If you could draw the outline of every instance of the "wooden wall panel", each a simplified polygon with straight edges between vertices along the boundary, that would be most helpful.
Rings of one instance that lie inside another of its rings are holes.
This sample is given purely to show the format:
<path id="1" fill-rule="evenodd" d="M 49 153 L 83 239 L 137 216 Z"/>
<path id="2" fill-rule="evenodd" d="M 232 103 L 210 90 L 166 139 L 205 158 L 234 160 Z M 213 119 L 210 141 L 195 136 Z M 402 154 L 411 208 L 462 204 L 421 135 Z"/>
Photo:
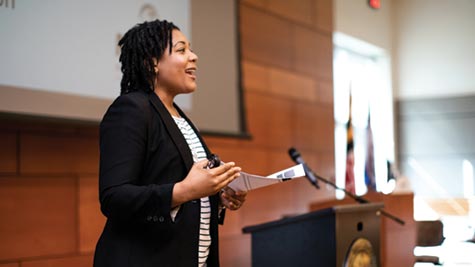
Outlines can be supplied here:
<path id="1" fill-rule="evenodd" d="M 321 105 L 317 107 L 317 112 L 315 115 L 315 120 L 317 137 L 316 140 L 318 151 L 323 152 L 322 155 L 329 153 L 333 153 L 334 149 L 334 124 L 335 126 L 334 119 L 333 106 L 327 106 Z"/>
<path id="2" fill-rule="evenodd" d="M 246 93 L 247 113 L 253 115 L 248 117 L 248 126 L 253 138 L 252 142 L 256 145 L 260 145 L 266 147 L 288 147 L 292 145 L 293 120 L 294 120 L 291 102 L 284 99 L 277 98 L 262 94 L 254 93 Z"/>
<path id="3" fill-rule="evenodd" d="M 294 138 L 296 147 L 301 150 L 306 150 L 315 151 L 322 150 L 322 143 L 327 142 L 331 142 L 331 140 L 328 140 L 329 135 L 321 135 L 322 129 L 328 125 L 323 125 L 319 118 L 322 118 L 318 115 L 323 109 L 319 106 L 302 102 L 300 103 L 295 103 L 295 114 L 294 118 L 295 122 L 295 134 Z"/>
<path id="4" fill-rule="evenodd" d="M 80 177 L 79 182 L 79 249 L 82 253 L 93 252 L 98 239 L 103 229 L 106 219 L 102 214 L 100 210 L 100 207 L 98 191 L 98 176 L 90 176 L 88 177 Z"/>
<path id="5" fill-rule="evenodd" d="M 327 185 L 318 179 L 319 190 L 309 182 L 307 178 L 295 180 L 293 189 L 294 193 L 293 200 L 295 208 L 295 214 L 304 213 L 309 211 L 309 203 L 314 203 L 324 201 L 335 198 L 335 191 L 333 187 Z M 328 156 L 326 155 L 322 156 L 322 155 L 315 156 L 302 152 L 302 156 L 314 173 L 334 183 L 334 160 L 333 155 Z"/>
<path id="6" fill-rule="evenodd" d="M 17 169 L 17 134 L 13 132 L 0 132 L 0 173 L 9 174 L 16 173 Z"/>
<path id="7" fill-rule="evenodd" d="M 292 1 L 284 0 L 273 0 L 268 3 L 267 8 L 269 11 L 291 20 L 295 21 L 295 22 L 304 24 L 311 25 L 313 20 L 313 12 L 314 10 L 312 0 L 296 0 Z"/>
<path id="8" fill-rule="evenodd" d="M 248 61 L 243 61 L 242 64 L 243 74 L 242 79 L 243 77 L 243 83 L 244 89 L 248 92 L 253 91 L 268 92 L 270 87 L 270 83 L 269 79 L 270 79 L 269 69 L 261 65 Z"/>
<path id="9" fill-rule="evenodd" d="M 292 166 L 295 165 L 295 164 L 288 154 L 288 150 L 292 147 L 291 145 L 283 147 L 273 149 L 268 152 L 269 160 L 269 173 L 266 174 L 270 175 L 271 174 Z"/>
<path id="10" fill-rule="evenodd" d="M 250 173 L 263 175 L 268 172 L 269 159 L 267 151 L 260 149 L 256 147 L 215 147 L 214 152 L 218 154 L 223 161 L 233 161 L 242 168 L 242 171 Z"/>
<path id="11" fill-rule="evenodd" d="M 254 6 L 260 8 L 265 8 L 268 4 L 269 1 L 272 1 L 270 0 L 241 0 L 241 3 L 249 6 Z"/>
<path id="12" fill-rule="evenodd" d="M 26 261 L 22 263 L 21 267 L 77 267 L 87 267 L 93 265 L 93 259 L 92 255 L 81 255 L 79 256 L 73 256 L 61 258 L 44 259 L 40 260 Z"/>
<path id="13" fill-rule="evenodd" d="M 241 43 L 242 59 L 254 61 L 259 63 L 277 66 L 283 68 L 287 68 L 292 65 L 292 51 L 293 47 L 292 41 L 293 37 L 291 25 L 280 19 L 259 10 L 250 8 L 241 4 L 240 14 L 241 18 Z"/>
<path id="14" fill-rule="evenodd" d="M 244 145 L 249 142 L 244 139 L 225 138 L 214 136 L 203 136 L 203 138 L 208 146 L 212 153 L 217 153 L 218 155 L 220 154 L 215 151 L 216 148 L 239 147 Z M 227 158 L 229 159 L 224 159 L 222 160 L 230 161 L 231 159 Z"/>
<path id="15" fill-rule="evenodd" d="M 384 209 L 393 215 L 405 221 L 405 225 L 401 225 L 387 218 L 383 217 L 382 223 L 384 232 L 382 236 L 383 250 L 385 254 L 385 262 L 384 266 L 388 267 L 407 266 L 412 266 L 414 263 L 414 257 L 413 253 L 416 242 L 416 227 L 414 219 L 414 213 L 413 209 L 414 199 L 414 195 L 412 194 L 402 194 L 382 195 L 382 200 L 384 203 Z M 370 195 L 369 194 L 368 199 L 372 200 Z"/>
<path id="16" fill-rule="evenodd" d="M 334 180 L 334 140 L 332 65 L 332 0 L 268 1 L 241 1 L 241 21 L 243 68 L 243 83 L 245 87 L 246 111 L 249 131 L 252 137 L 245 145 L 265 152 L 260 155 L 266 157 L 267 171 L 264 175 L 294 165 L 286 151 L 293 146 L 300 150 L 307 162 L 321 175 Z M 310 202 L 334 199 L 334 190 L 320 183 L 322 189 L 316 190 L 305 178 L 263 188 L 250 192 L 245 206 L 235 214 L 239 219 L 232 217 L 232 227 L 243 227 L 279 219 L 283 216 L 299 214 L 308 211 Z M 221 238 L 221 257 L 223 266 L 250 266 L 250 246 L 247 254 L 240 250 L 234 252 L 236 232 L 224 226 L 224 234 Z M 232 150 L 231 146 L 226 148 Z"/>
<path id="17" fill-rule="evenodd" d="M 317 0 L 319 1 L 314 1 L 315 9 L 315 17 L 316 27 L 319 29 L 329 33 L 333 33 L 333 0 Z"/>
<path id="18" fill-rule="evenodd" d="M 77 201 L 75 179 L 66 177 L 50 178 L 34 178 L 2 177 L 0 181 L 0 213 L 2 217 L 0 221 L 0 260 L 15 259 L 25 257 L 32 257 L 48 255 L 73 253 L 77 247 L 76 230 L 77 217 L 76 213 Z"/>
<path id="19" fill-rule="evenodd" d="M 250 235 L 246 234 L 247 235 L 241 234 L 243 235 L 221 238 L 220 239 L 220 262 L 221 266 L 226 267 L 240 267 L 251 266 L 251 239 Z"/>
<path id="20" fill-rule="evenodd" d="M 240 210 L 244 224 L 243 226 L 258 224 L 282 218 L 283 215 L 289 214 L 293 214 L 293 198 L 292 191 L 290 186 L 292 182 L 282 183 L 267 187 L 263 187 L 250 192 L 247 197 L 246 204 Z"/>
<path id="21" fill-rule="evenodd" d="M 59 173 L 57 174 L 88 173 L 98 173 L 99 150 L 97 138 L 84 137 L 71 134 L 69 135 L 63 135 L 49 134 L 49 135 L 25 133 L 21 135 L 21 146 L 20 153 L 21 157 L 20 174 L 39 174 L 43 173 L 48 174 Z"/>
<path id="22" fill-rule="evenodd" d="M 333 99 L 334 101 L 333 94 L 333 84 L 331 81 L 321 80 L 317 82 L 317 101 L 323 104 L 325 104 L 333 106 Z"/>
<path id="23" fill-rule="evenodd" d="M 225 223 L 219 227 L 220 239 L 229 237 L 230 236 L 239 236 L 241 233 L 241 229 L 243 225 L 242 223 L 241 216 L 242 211 L 240 210 L 235 211 L 227 210 L 226 212 L 225 219 Z"/>
<path id="24" fill-rule="evenodd" d="M 294 27 L 295 35 L 294 41 L 295 65 L 295 70 L 311 76 L 325 79 L 332 80 L 332 67 L 333 53 L 332 34 L 320 34 L 314 30 L 309 29 L 297 26 Z"/>
<path id="25" fill-rule="evenodd" d="M 5 264 L 0 263 L 0 267 L 20 267 L 19 263 L 3 263 Z"/>
<path id="26" fill-rule="evenodd" d="M 323 201 L 334 198 L 335 191 L 324 184 L 320 181 L 318 182 L 320 189 L 315 188 L 306 177 L 304 177 L 295 181 L 292 189 L 293 191 L 293 202 L 294 206 L 293 213 L 295 215 L 303 214 L 309 212 L 309 203 Z"/>
<path id="27" fill-rule="evenodd" d="M 318 67 L 318 73 L 322 80 L 329 81 L 333 81 L 333 50 L 332 35 L 320 35 L 319 41 L 319 45 L 316 52 L 319 56 Z"/>
<path id="28" fill-rule="evenodd" d="M 270 69 L 270 88 L 269 92 L 277 95 L 285 97 L 289 99 L 293 99 L 312 102 L 315 102 L 317 98 L 316 81 L 308 77 L 287 71 L 279 69 Z"/>
<path id="29" fill-rule="evenodd" d="M 314 172 L 318 174 L 323 177 L 328 178 L 329 181 L 335 182 L 335 166 L 334 151 L 330 151 L 332 152 L 326 152 L 318 155 L 317 157 L 317 161 L 313 163 Z"/>

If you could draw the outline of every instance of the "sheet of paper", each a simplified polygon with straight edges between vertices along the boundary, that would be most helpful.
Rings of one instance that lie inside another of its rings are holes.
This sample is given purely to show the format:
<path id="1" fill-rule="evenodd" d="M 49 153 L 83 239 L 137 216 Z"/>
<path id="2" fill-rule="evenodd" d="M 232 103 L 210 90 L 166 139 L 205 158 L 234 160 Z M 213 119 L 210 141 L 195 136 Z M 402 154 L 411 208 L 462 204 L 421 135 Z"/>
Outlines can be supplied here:
<path id="1" fill-rule="evenodd" d="M 228 185 L 231 188 L 235 191 L 248 191 L 262 187 L 267 186 L 285 181 L 296 178 L 299 178 L 305 176 L 305 172 L 302 164 L 299 164 L 284 170 L 277 172 L 266 177 L 264 176 L 255 175 L 243 172 L 241 172 L 240 176 Z"/>

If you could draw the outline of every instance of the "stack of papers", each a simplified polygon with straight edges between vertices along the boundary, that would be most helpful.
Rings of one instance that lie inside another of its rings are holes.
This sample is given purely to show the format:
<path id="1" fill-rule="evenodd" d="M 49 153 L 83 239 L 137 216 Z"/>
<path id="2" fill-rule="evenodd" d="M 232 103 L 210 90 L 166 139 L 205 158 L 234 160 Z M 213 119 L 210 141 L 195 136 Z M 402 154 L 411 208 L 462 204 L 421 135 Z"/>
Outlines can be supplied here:
<path id="1" fill-rule="evenodd" d="M 270 175 L 266 177 L 257 175 L 250 174 L 243 172 L 241 172 L 239 177 L 231 182 L 228 186 L 235 191 L 248 191 L 262 187 L 274 184 L 283 182 L 291 179 L 303 177 L 305 176 L 305 171 L 303 165 L 299 164 L 289 168 Z"/>

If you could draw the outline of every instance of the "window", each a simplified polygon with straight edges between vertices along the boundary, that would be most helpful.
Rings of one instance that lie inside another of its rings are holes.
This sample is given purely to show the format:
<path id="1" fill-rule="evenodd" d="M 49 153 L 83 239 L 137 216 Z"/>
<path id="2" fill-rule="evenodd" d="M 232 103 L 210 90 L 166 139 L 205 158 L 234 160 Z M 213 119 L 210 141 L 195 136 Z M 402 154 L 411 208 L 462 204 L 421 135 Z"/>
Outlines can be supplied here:
<path id="1" fill-rule="evenodd" d="M 383 50 L 341 34 L 336 34 L 334 39 L 335 43 L 334 58 L 334 103 L 335 125 L 335 166 L 336 184 L 341 187 L 360 195 L 365 194 L 371 186 L 378 192 L 384 192 L 388 184 L 388 171 L 395 158 L 394 143 L 393 99 L 390 76 L 390 69 L 389 58 Z M 347 160 L 350 142 L 353 142 L 354 164 L 348 164 Z M 354 187 L 349 186 L 347 175 L 347 166 L 354 176 Z M 344 198 L 344 192 L 336 191 L 337 198 Z"/>

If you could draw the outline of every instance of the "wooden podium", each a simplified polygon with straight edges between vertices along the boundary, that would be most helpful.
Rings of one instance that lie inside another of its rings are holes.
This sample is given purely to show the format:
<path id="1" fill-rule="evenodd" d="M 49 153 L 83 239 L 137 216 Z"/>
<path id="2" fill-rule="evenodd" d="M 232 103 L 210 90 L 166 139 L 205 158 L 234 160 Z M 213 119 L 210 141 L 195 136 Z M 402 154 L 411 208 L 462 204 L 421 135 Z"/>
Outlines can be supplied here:
<path id="1" fill-rule="evenodd" d="M 293 217 L 258 225 L 245 227 L 242 232 L 252 234 L 252 266 L 344 266 L 348 252 L 356 240 L 361 239 L 369 241 L 374 260 L 379 267 L 380 227 L 381 220 L 377 212 L 383 205 L 379 203 L 372 204 L 361 204 L 336 206 Z"/>
<path id="2" fill-rule="evenodd" d="M 380 266 L 387 267 L 413 266 L 415 261 L 414 253 L 414 249 L 416 242 L 416 227 L 413 215 L 413 207 L 414 195 L 411 193 L 403 193 L 386 195 L 372 192 L 365 195 L 364 198 L 374 203 L 384 203 L 384 210 L 392 214 L 405 221 L 405 225 L 401 225 L 386 217 L 381 216 L 380 245 Z M 331 200 L 313 203 L 310 207 L 310 211 L 317 211 L 331 207 L 356 203 L 352 198 L 345 198 L 341 200 Z"/>

